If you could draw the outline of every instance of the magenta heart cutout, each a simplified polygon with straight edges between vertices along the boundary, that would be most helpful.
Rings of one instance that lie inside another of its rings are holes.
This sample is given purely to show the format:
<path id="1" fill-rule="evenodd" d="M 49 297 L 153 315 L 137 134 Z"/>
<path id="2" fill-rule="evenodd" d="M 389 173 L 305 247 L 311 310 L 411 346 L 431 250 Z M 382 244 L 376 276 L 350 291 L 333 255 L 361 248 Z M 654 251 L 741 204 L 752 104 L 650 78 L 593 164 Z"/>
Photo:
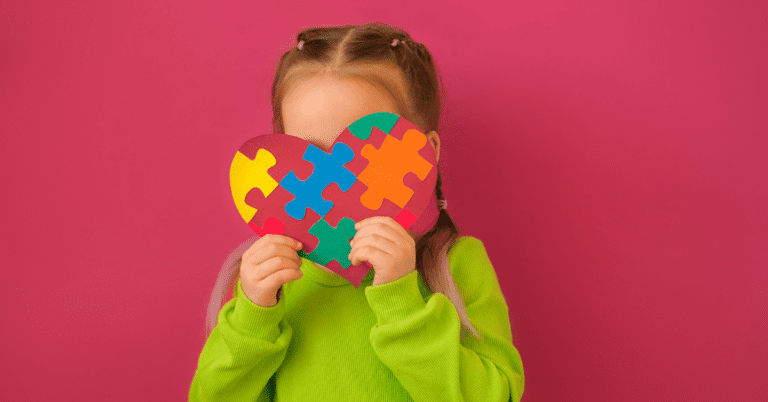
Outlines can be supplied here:
<path id="1" fill-rule="evenodd" d="M 427 206 L 433 204 L 437 172 L 435 151 L 421 131 L 412 123 L 396 114 L 381 112 L 362 117 L 344 129 L 327 153 L 300 138 L 284 134 L 270 134 L 253 137 L 244 143 L 236 153 L 230 169 L 230 182 L 235 205 L 245 221 L 260 236 L 272 233 L 291 237 L 303 243 L 299 255 L 327 267 L 358 287 L 372 267 L 367 261 L 355 266 L 346 258 L 351 250 L 349 242 L 355 235 L 355 223 L 372 216 L 390 216 L 407 229 L 421 216 Z"/>

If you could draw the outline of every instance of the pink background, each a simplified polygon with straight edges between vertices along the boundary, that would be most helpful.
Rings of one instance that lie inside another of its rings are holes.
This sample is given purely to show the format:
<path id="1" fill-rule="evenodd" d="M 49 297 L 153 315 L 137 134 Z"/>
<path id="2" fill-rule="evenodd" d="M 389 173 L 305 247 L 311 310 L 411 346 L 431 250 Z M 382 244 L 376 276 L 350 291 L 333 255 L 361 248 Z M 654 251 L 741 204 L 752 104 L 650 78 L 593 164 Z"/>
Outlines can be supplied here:
<path id="1" fill-rule="evenodd" d="M 449 209 L 466 233 L 484 240 L 508 302 L 515 344 L 522 356 L 527 380 L 523 401 L 633 401 L 768 400 L 768 307 L 766 290 L 768 261 L 768 25 L 763 1 L 547 1 L 527 4 L 502 2 L 380 3 L 362 7 L 359 2 L 199 2 L 177 1 L 5 2 L 0 9 L 0 123 L 3 183 L 0 400 L 9 401 L 185 401 L 202 346 L 205 309 L 221 263 L 239 244 L 254 235 L 240 217 L 231 198 L 227 173 L 234 153 L 247 138 L 270 129 L 269 91 L 278 55 L 295 45 L 296 33 L 309 26 L 380 21 L 400 26 L 429 47 L 444 77 L 447 99 L 441 163 Z"/>

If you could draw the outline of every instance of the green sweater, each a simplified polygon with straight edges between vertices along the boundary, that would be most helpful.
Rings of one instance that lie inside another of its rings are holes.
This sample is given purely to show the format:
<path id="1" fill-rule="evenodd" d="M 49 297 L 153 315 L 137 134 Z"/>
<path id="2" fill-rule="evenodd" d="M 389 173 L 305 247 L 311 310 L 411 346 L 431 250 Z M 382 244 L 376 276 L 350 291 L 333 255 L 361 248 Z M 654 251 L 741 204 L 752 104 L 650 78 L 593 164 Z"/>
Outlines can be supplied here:
<path id="1" fill-rule="evenodd" d="M 453 279 L 463 296 L 467 312 L 473 326 L 485 340 L 479 341 L 470 331 L 460 340 L 460 320 L 453 304 L 444 294 L 430 292 L 417 270 L 391 282 L 371 287 L 374 271 L 356 288 L 340 276 L 320 270 L 309 260 L 303 259 L 301 268 L 305 276 L 285 284 L 277 305 L 267 308 L 256 305 L 245 296 L 238 278 L 233 298 L 221 308 L 216 326 L 204 344 L 189 392 L 189 401 L 318 401 L 443 401 L 518 402 L 524 390 L 524 373 L 520 354 L 513 344 L 507 305 L 494 270 L 482 242 L 472 236 L 463 236 L 456 241 L 448 254 Z"/>

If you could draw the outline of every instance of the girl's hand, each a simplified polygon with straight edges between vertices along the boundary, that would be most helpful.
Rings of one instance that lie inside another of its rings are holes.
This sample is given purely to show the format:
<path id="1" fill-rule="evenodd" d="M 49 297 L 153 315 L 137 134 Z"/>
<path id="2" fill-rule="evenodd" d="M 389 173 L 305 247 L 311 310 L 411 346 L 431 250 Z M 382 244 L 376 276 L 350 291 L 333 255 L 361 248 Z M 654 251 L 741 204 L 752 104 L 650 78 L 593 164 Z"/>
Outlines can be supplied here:
<path id="1" fill-rule="evenodd" d="M 357 232 L 351 242 L 351 251 L 348 257 L 353 265 L 357 265 L 364 261 L 368 261 L 373 267 L 375 274 L 372 286 L 383 284 L 396 280 L 415 270 L 415 241 L 400 224 L 390 217 L 379 216 L 367 218 L 355 224 Z"/>
<path id="2" fill-rule="evenodd" d="M 278 303 L 277 294 L 285 283 L 301 278 L 304 274 L 300 269 L 302 261 L 297 252 L 302 248 L 301 243 L 287 236 L 272 234 L 266 234 L 250 246 L 243 254 L 240 267 L 240 275 L 241 285 L 244 293 L 253 303 L 262 307 L 273 307 Z"/>

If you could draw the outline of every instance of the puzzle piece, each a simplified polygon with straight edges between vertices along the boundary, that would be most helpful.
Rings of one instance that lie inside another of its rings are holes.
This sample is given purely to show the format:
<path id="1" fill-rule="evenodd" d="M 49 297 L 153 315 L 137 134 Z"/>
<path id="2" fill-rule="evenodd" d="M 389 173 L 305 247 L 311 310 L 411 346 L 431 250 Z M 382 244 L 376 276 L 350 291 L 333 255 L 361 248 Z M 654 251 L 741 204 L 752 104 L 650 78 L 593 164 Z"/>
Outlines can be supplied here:
<path id="1" fill-rule="evenodd" d="M 277 163 L 276 159 L 273 154 L 265 149 L 259 149 L 253 160 L 250 159 L 245 155 L 239 151 L 237 151 L 230 168 L 230 182 L 233 198 L 237 208 L 245 222 L 250 222 L 257 210 L 246 203 L 245 198 L 249 191 L 254 188 L 260 189 L 265 198 L 277 187 L 278 183 L 275 179 L 270 176 L 267 170 L 272 167 Z"/>
<path id="2" fill-rule="evenodd" d="M 248 222 L 249 227 L 257 233 L 261 238 L 267 234 L 276 234 L 283 235 L 285 232 L 285 227 L 284 223 L 275 217 L 268 217 L 263 224 L 263 228 L 258 226 L 255 222 Z"/>
<path id="3" fill-rule="evenodd" d="M 413 129 L 404 132 L 402 142 L 389 134 L 378 150 L 370 145 L 364 146 L 361 151 L 362 156 L 369 160 L 369 164 L 357 178 L 369 188 L 360 198 L 361 203 L 366 207 L 372 210 L 376 210 L 381 207 L 384 198 L 389 199 L 401 208 L 405 206 L 413 195 L 414 191 L 404 185 L 402 180 L 407 173 L 415 173 L 422 182 L 427 177 L 433 166 L 418 153 L 427 142 L 426 136 L 417 130 Z"/>
<path id="4" fill-rule="evenodd" d="M 357 288 L 361 285 L 362 281 L 366 279 L 370 273 L 374 272 L 372 265 L 368 261 L 364 261 L 358 266 L 351 265 L 344 269 L 335 259 L 324 266 L 346 279 L 352 285 Z"/>
<path id="5" fill-rule="evenodd" d="M 367 140 L 371 133 L 372 128 L 375 127 L 388 134 L 397 122 L 400 117 L 396 114 L 385 112 L 379 112 L 375 113 L 372 113 L 357 120 L 348 126 L 348 130 L 356 137 L 363 140 Z"/>
<path id="6" fill-rule="evenodd" d="M 417 220 L 417 216 L 407 209 L 403 208 L 398 215 L 393 218 L 396 222 L 400 224 L 407 231 L 413 224 Z"/>
<path id="7" fill-rule="evenodd" d="M 305 180 L 299 180 L 293 171 L 288 173 L 279 184 L 296 197 L 285 205 L 285 211 L 295 219 L 303 219 L 307 208 L 311 208 L 322 218 L 332 207 L 334 203 L 322 198 L 322 191 L 334 181 L 342 191 L 347 191 L 356 180 L 355 175 L 343 166 L 354 158 L 354 154 L 350 147 L 342 143 L 336 143 L 330 155 L 313 145 L 308 145 L 302 159 L 314 163 L 314 169 L 310 177 Z"/>
<path id="8" fill-rule="evenodd" d="M 363 205 L 360 201 L 361 196 L 368 190 L 367 186 L 358 179 L 347 192 L 342 192 L 335 186 L 329 186 L 323 193 L 323 198 L 333 201 L 336 205 L 322 218 L 332 226 L 337 225 L 340 220 L 347 217 L 357 222 L 373 216 L 386 216 L 395 217 L 403 208 L 396 205 L 388 199 L 384 199 L 380 207 L 375 211 Z M 366 159 L 361 157 L 364 161 Z M 410 203 L 406 207 L 410 205 Z"/>
<path id="9" fill-rule="evenodd" d="M 298 255 L 316 262 L 321 265 L 326 265 L 334 259 L 345 269 L 352 264 L 347 257 L 351 251 L 350 240 L 356 235 L 355 222 L 349 218 L 343 218 L 335 228 L 331 226 L 322 218 L 309 229 L 309 233 L 313 235 L 319 239 L 319 243 L 309 255 L 300 250 Z"/>
<path id="10" fill-rule="evenodd" d="M 249 227 L 261 236 L 258 232 L 263 229 L 265 234 L 272 231 L 274 220 L 281 222 L 285 225 L 285 231 L 282 233 L 275 233 L 291 237 L 301 242 L 303 250 L 311 250 L 317 245 L 317 239 L 307 231 L 321 218 L 314 211 L 308 210 L 303 219 L 297 220 L 289 216 L 286 212 L 284 206 L 295 197 L 283 187 L 279 186 L 270 194 L 268 201 L 259 190 L 255 188 L 248 193 L 245 200 L 248 205 L 258 208 L 258 211 L 249 223 Z"/>

